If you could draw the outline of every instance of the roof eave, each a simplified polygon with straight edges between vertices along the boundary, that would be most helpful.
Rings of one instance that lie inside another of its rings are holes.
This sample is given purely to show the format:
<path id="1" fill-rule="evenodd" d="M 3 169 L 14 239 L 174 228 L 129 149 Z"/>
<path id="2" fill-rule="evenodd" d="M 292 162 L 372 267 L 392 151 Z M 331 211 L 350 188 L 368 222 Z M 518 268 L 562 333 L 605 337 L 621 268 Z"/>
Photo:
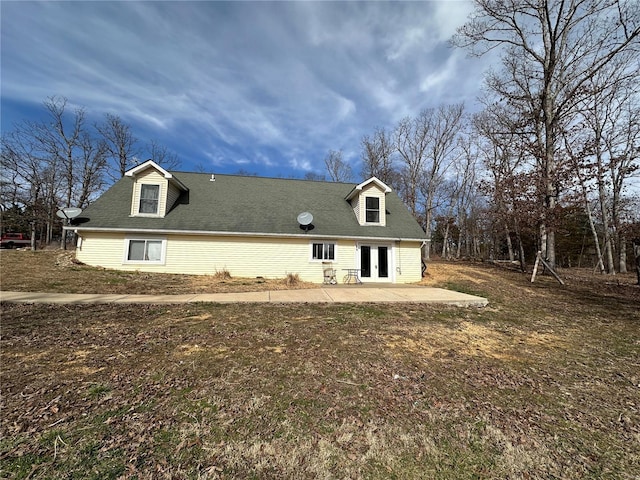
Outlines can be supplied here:
<path id="1" fill-rule="evenodd" d="M 139 173 L 149 168 L 153 168 L 159 172 L 166 179 L 180 189 L 184 191 L 189 191 L 189 189 L 176 177 L 171 173 L 166 170 L 160 166 L 152 160 L 148 160 L 127 171 L 124 175 L 128 177 L 133 177 Z"/>

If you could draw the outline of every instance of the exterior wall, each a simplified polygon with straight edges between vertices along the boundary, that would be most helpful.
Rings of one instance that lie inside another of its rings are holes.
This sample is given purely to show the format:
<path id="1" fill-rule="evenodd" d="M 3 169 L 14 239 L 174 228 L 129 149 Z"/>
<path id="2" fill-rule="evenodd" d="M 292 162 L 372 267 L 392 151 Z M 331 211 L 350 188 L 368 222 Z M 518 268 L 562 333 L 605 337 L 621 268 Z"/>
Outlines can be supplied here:
<path id="1" fill-rule="evenodd" d="M 180 190 L 176 187 L 170 183 L 168 183 L 168 187 L 166 203 L 164 214 L 168 213 L 169 210 L 173 207 L 180 195 Z"/>
<path id="2" fill-rule="evenodd" d="M 361 224 L 363 223 L 363 218 L 361 215 L 360 197 L 358 196 L 357 196 L 351 200 L 351 205 L 353 209 L 355 215 L 358 222 Z"/>
<path id="3" fill-rule="evenodd" d="M 115 233 L 81 232 L 81 241 L 77 250 L 77 259 L 89 265 L 119 270 L 170 273 L 177 274 L 213 274 L 226 268 L 233 277 L 253 278 L 259 276 L 267 278 L 283 278 L 289 273 L 299 274 L 302 280 L 321 284 L 323 280 L 323 273 L 326 263 L 311 259 L 311 242 L 322 240 L 299 238 L 289 239 L 279 238 L 217 237 L 194 235 L 152 235 L 146 236 Z M 394 246 L 395 282 L 400 283 L 418 282 L 421 278 L 419 242 L 403 242 Z M 166 239 L 166 255 L 164 264 L 126 263 L 126 238 Z M 345 273 L 342 269 L 357 268 L 356 244 L 355 240 L 338 240 L 336 244 L 336 260 L 330 263 L 337 272 L 337 279 L 340 284 Z"/>
<path id="4" fill-rule="evenodd" d="M 167 210 L 168 180 L 164 178 L 164 176 L 151 167 L 136 176 L 134 181 L 132 199 L 131 215 L 149 215 L 147 214 L 139 214 L 138 210 L 140 203 L 141 188 L 140 185 L 145 184 L 153 184 L 160 185 L 159 196 L 159 203 L 158 216 L 164 216 Z"/>
<path id="5" fill-rule="evenodd" d="M 421 242 L 406 242 L 398 242 L 395 251 L 396 283 L 410 283 L 419 282 L 422 278 L 421 249 Z"/>
<path id="6" fill-rule="evenodd" d="M 374 182 L 366 187 L 360 192 L 358 204 L 359 204 L 359 213 L 358 218 L 361 225 L 366 225 L 366 204 L 365 197 L 375 197 L 379 198 L 380 214 L 380 226 L 386 226 L 386 216 L 385 212 L 386 208 L 385 199 L 385 194 Z"/>

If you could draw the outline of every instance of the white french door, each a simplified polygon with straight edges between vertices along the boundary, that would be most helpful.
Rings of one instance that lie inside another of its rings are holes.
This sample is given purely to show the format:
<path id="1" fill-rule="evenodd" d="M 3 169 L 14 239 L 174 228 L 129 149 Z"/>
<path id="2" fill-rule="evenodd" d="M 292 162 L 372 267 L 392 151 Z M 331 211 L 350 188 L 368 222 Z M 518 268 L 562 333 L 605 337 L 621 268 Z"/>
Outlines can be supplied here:
<path id="1" fill-rule="evenodd" d="M 360 277 L 363 282 L 393 282 L 392 273 L 392 263 L 391 246 L 383 245 L 360 245 L 359 250 L 358 258 L 360 273 Z"/>

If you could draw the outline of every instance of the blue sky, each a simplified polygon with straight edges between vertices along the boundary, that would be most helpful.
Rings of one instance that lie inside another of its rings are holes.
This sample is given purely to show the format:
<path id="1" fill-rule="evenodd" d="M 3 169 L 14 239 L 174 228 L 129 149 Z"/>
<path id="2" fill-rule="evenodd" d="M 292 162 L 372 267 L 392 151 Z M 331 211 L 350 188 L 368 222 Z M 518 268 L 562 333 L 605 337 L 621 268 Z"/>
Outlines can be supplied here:
<path id="1" fill-rule="evenodd" d="M 119 115 L 142 141 L 154 139 L 174 150 L 182 160 L 182 170 L 193 170 L 198 164 L 215 173 L 234 173 L 241 170 L 266 176 L 303 176 L 308 172 L 326 174 L 323 159 L 330 149 L 341 150 L 356 172 L 360 169 L 360 139 L 378 127 L 392 127 L 403 117 L 416 114 L 423 108 L 463 101 L 472 111 L 490 58 L 469 59 L 464 51 L 450 48 L 446 42 L 473 9 L 467 1 L 399 2 L 22 2 L 1 1 L 1 83 L 2 131 L 10 130 L 14 122 L 41 117 L 43 100 L 52 95 L 66 96 L 72 106 L 84 106 L 92 122 L 108 112 Z"/>

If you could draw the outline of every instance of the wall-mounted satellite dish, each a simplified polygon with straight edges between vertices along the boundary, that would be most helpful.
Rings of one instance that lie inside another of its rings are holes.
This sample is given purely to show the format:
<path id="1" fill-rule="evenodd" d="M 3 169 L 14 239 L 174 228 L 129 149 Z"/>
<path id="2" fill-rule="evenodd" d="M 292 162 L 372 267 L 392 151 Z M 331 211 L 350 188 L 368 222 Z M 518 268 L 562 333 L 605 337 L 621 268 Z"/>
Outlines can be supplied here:
<path id="1" fill-rule="evenodd" d="M 308 230 L 313 228 L 312 223 L 313 219 L 313 215 L 311 213 L 307 212 L 302 212 L 297 216 L 297 220 L 303 230 L 308 231 Z"/>
<path id="2" fill-rule="evenodd" d="M 82 209 L 74 207 L 68 207 L 58 210 L 56 213 L 57 216 L 62 219 L 66 219 L 70 220 L 77 217 L 78 216 L 82 213 Z"/>

